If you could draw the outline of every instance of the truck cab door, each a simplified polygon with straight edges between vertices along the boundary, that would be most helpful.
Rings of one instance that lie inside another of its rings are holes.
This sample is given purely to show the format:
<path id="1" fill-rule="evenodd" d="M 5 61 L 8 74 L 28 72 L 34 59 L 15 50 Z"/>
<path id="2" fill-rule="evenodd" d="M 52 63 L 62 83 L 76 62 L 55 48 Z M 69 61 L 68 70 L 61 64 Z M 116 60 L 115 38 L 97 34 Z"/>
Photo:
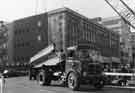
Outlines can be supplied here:
<path id="1" fill-rule="evenodd" d="M 78 59 L 77 59 L 75 51 L 71 50 L 73 51 L 68 51 L 66 59 L 66 63 L 65 67 L 66 73 L 70 72 L 71 71 L 75 71 L 80 72 L 81 66 L 81 65 Z"/>

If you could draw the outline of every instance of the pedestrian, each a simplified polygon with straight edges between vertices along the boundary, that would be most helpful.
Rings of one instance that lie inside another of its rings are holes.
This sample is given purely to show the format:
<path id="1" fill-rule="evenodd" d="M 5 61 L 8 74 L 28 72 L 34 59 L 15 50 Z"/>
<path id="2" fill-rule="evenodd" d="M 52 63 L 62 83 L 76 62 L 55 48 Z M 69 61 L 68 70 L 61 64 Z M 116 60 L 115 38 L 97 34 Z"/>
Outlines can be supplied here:
<path id="1" fill-rule="evenodd" d="M 125 86 L 127 83 L 127 81 L 129 77 L 127 76 L 123 76 L 122 78 L 122 82 L 124 83 Z M 128 73 L 129 72 L 127 67 L 125 66 L 123 66 L 121 70 L 122 73 Z"/>
<path id="2" fill-rule="evenodd" d="M 121 69 L 121 72 L 124 73 L 128 73 L 128 68 L 125 66 L 124 65 Z"/>

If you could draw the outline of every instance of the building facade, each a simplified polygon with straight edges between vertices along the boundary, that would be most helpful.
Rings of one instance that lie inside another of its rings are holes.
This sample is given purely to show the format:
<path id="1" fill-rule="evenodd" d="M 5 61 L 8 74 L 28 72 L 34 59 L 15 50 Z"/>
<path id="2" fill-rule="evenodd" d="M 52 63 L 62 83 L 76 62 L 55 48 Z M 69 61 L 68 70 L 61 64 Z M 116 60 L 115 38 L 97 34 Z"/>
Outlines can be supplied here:
<path id="1" fill-rule="evenodd" d="M 132 51 L 129 39 L 129 35 L 131 34 L 130 27 L 124 20 L 119 17 L 111 17 L 107 18 L 96 18 L 95 22 L 96 21 L 101 24 L 103 25 L 109 29 L 110 29 L 119 34 L 120 36 L 120 53 L 121 63 L 123 64 L 127 64 L 131 62 L 132 56 Z"/>
<path id="2" fill-rule="evenodd" d="M 0 21 L 0 70 L 2 68 L 3 70 L 3 68 L 6 64 L 8 60 L 7 46 L 8 37 L 8 33 L 7 24 L 9 24 L 3 21 Z"/>
<path id="3" fill-rule="evenodd" d="M 47 19 L 47 14 L 41 14 L 39 15 L 33 16 L 22 19 L 17 20 L 11 23 L 10 29 L 11 31 L 9 33 L 8 50 L 9 48 L 8 52 L 9 56 L 9 63 L 13 65 L 19 65 L 23 64 L 24 65 L 28 63 L 30 57 L 37 53 L 40 50 L 46 46 L 48 42 L 47 27 L 48 22 Z"/>
<path id="4" fill-rule="evenodd" d="M 13 46 L 12 53 L 12 58 L 11 56 L 12 62 L 22 62 L 20 63 L 28 62 L 29 58 L 35 54 L 40 50 L 50 44 L 55 43 L 56 45 L 56 50 L 64 50 L 66 53 L 66 48 L 72 46 L 80 44 L 86 44 L 90 46 L 90 53 L 96 54 L 100 54 L 101 56 L 102 62 L 106 61 L 108 62 L 112 61 L 116 61 L 119 62 L 119 36 L 118 34 L 114 32 L 95 22 L 93 22 L 88 18 L 70 9 L 66 8 L 62 8 L 51 11 L 47 12 L 47 13 L 30 17 L 19 20 L 14 21 L 13 24 L 13 29 L 11 39 L 13 43 L 9 45 Z"/>
<path id="5" fill-rule="evenodd" d="M 90 46 L 92 48 L 90 49 L 91 53 L 92 53 L 100 54 L 102 57 L 102 62 L 106 62 L 110 63 L 113 61 L 120 62 L 119 57 L 119 35 L 113 31 L 112 31 L 97 23 L 92 21 L 88 18 L 70 9 L 66 8 L 61 8 L 63 9 L 59 9 L 51 11 L 48 14 L 48 27 L 49 31 L 48 31 L 50 36 L 49 41 L 51 41 L 55 42 L 56 46 L 58 45 L 60 49 L 67 50 L 63 48 L 67 48 L 67 47 L 79 44 L 86 44 Z"/>
<path id="6" fill-rule="evenodd" d="M 132 59 L 131 63 L 132 67 L 135 67 L 135 32 L 131 32 L 130 37 L 129 35 L 130 39 L 130 43 L 132 48 Z"/>

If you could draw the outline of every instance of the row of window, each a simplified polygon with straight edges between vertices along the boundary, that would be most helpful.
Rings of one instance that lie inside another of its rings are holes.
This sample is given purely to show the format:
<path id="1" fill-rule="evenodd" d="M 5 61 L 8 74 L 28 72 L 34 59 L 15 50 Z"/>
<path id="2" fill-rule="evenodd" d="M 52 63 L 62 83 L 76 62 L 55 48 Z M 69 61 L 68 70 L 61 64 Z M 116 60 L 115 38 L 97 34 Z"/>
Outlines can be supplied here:
<path id="1" fill-rule="evenodd" d="M 0 45 L 0 49 L 3 48 L 7 48 L 7 43 L 4 43 Z"/>
<path id="2" fill-rule="evenodd" d="M 2 61 L 7 60 L 8 60 L 8 55 L 7 54 L 2 56 L 1 55 L 1 60 L 4 60 Z"/>
<path id="3" fill-rule="evenodd" d="M 22 47 L 29 47 L 30 46 L 30 42 L 21 42 L 23 43 L 19 43 L 15 44 L 15 48 Z"/>
<path id="4" fill-rule="evenodd" d="M 126 52 L 121 51 L 120 54 L 122 58 L 124 56 L 127 57 L 130 55 Z"/>
<path id="5" fill-rule="evenodd" d="M 109 30 L 107 34 L 107 32 L 97 31 L 97 29 L 96 28 L 91 30 L 89 30 L 86 28 L 85 25 L 81 28 L 83 29 L 80 29 L 79 24 L 74 22 L 72 24 L 71 22 L 67 25 L 69 25 L 68 28 L 69 31 L 71 31 L 71 33 L 69 37 L 71 38 L 75 38 L 72 40 L 75 40 L 70 42 L 77 42 L 76 38 L 77 39 L 79 39 L 79 37 L 90 42 L 97 43 L 95 42 L 99 43 L 102 42 L 102 46 L 106 47 L 107 46 L 113 47 L 111 46 L 116 47 L 117 47 L 119 42 L 117 39 L 115 40 L 114 41 L 112 37 L 109 38 L 109 36 L 107 36 L 109 32 Z M 85 27 L 85 29 L 83 28 Z M 110 42 L 112 43 L 109 43 Z"/>
<path id="6" fill-rule="evenodd" d="M 14 58 L 15 63 L 17 61 L 28 61 L 30 57 L 17 56 Z"/>
<path id="7" fill-rule="evenodd" d="M 94 50 L 97 46 L 98 47 L 102 50 L 103 54 L 109 54 L 111 55 L 118 56 L 119 42 L 119 36 L 117 34 L 110 31 L 104 27 L 102 27 L 98 25 L 83 19 L 79 18 L 69 15 L 68 26 L 68 30 L 67 30 L 69 33 L 68 37 L 69 41 L 68 40 L 70 46 L 71 45 L 75 45 L 77 44 L 79 40 L 85 40 L 83 41 L 93 42 L 93 43 L 95 47 Z M 112 50 L 114 51 L 111 51 L 113 47 L 114 48 L 116 48 Z M 108 50 L 107 52 L 106 50 L 107 48 Z M 104 52 L 106 51 L 106 53 Z"/>
<path id="8" fill-rule="evenodd" d="M 15 35 L 19 34 L 23 34 L 27 32 L 29 32 L 31 31 L 27 28 L 26 27 L 24 28 L 20 27 L 22 28 L 17 28 L 14 33 L 15 33 Z"/>

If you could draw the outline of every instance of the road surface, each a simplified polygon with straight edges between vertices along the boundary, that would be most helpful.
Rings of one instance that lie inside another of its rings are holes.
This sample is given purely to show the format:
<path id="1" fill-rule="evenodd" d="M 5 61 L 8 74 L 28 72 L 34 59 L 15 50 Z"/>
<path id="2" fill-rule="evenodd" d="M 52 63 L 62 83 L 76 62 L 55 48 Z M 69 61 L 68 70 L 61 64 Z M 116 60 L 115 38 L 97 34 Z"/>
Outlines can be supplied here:
<path id="1" fill-rule="evenodd" d="M 65 87 L 59 86 L 61 85 L 52 84 L 52 86 L 39 86 L 36 81 L 29 81 L 27 77 L 17 77 L 15 78 L 10 78 L 6 79 L 6 83 L 4 91 L 4 93 L 135 93 L 135 89 L 123 88 L 117 88 L 105 87 L 105 88 L 101 90 L 97 90 L 87 85 L 88 86 L 81 86 L 80 90 L 78 91 L 73 91 Z"/>

